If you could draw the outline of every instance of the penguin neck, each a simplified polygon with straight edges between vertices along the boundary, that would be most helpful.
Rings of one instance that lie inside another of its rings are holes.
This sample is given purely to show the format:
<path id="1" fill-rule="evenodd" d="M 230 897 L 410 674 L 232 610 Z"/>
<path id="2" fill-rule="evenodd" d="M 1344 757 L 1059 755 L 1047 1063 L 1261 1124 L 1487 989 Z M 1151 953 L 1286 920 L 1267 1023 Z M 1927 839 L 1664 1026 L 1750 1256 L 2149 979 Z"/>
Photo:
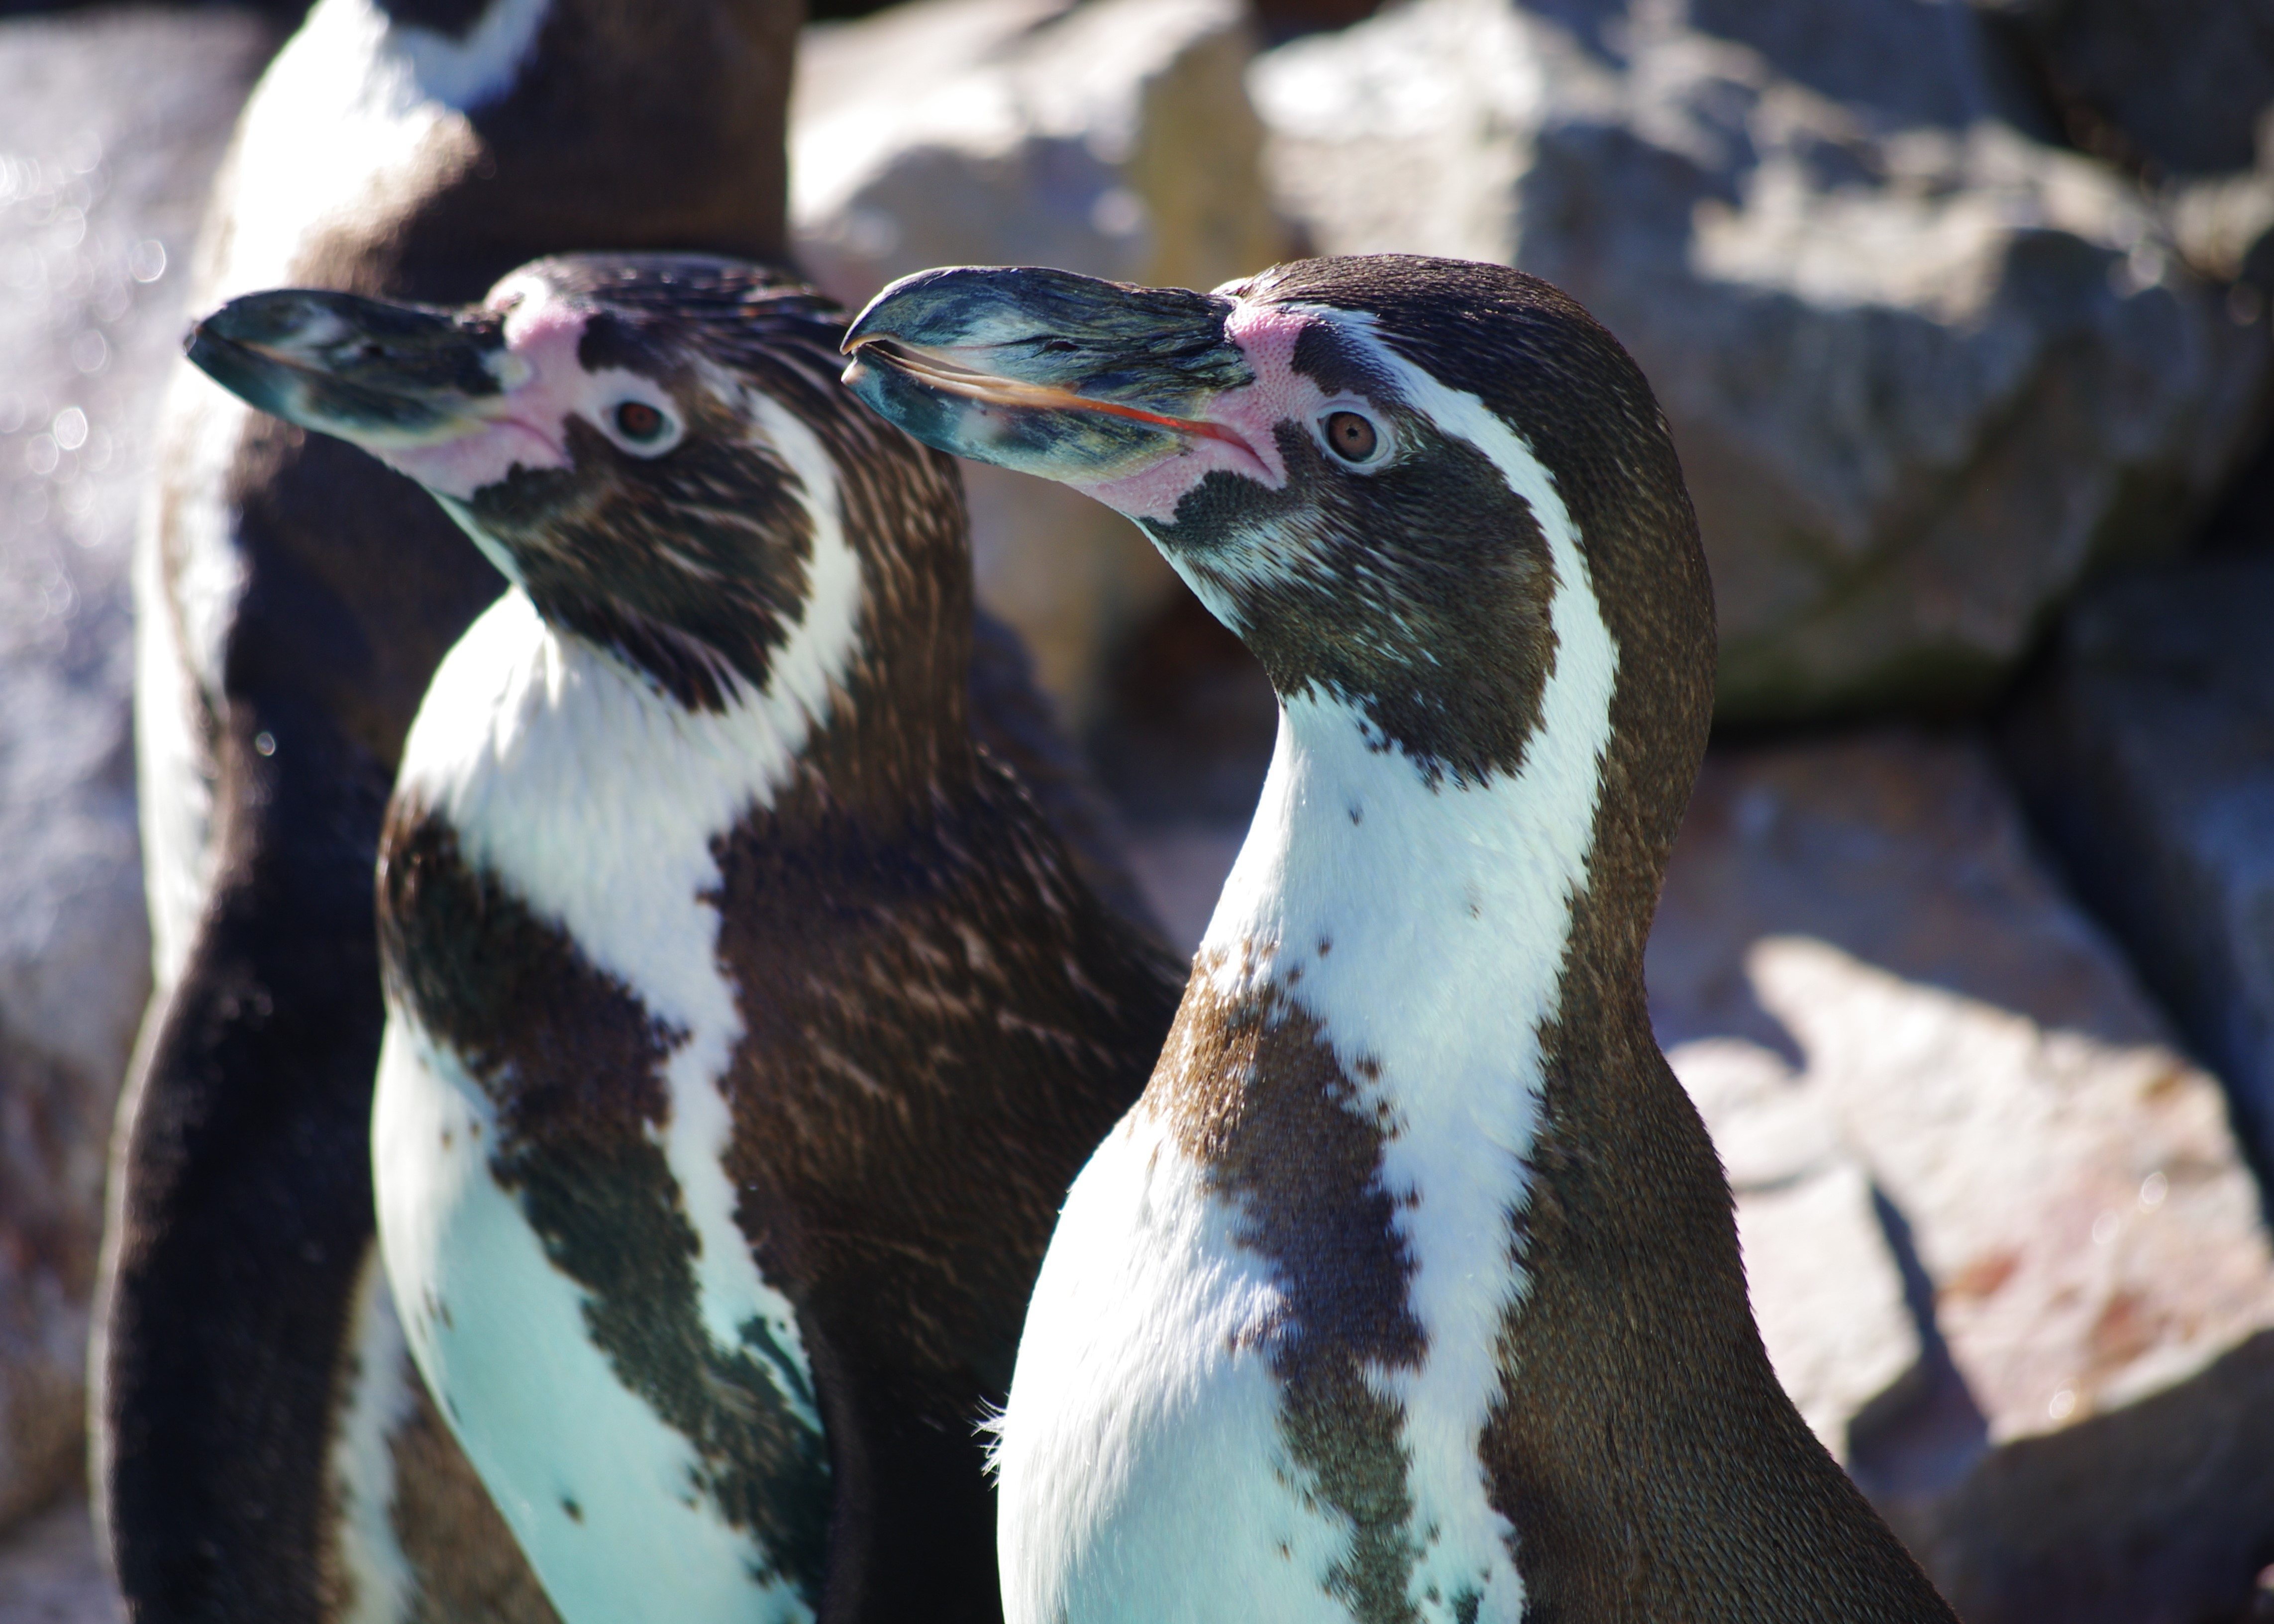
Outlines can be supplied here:
<path id="1" fill-rule="evenodd" d="M 1527 1289 L 1519 1228 L 1535 1197 L 1535 1154 L 1551 1133 L 1558 1086 L 1577 1065 L 1615 1086 L 1617 1075 L 1562 1041 L 1562 1004 L 1591 918 L 1614 656 L 1605 635 L 1593 644 L 1558 615 L 1559 654 L 1517 769 L 1465 779 L 1406 754 L 1368 720 L 1372 707 L 1307 690 L 1283 698 L 1277 741 L 1254 822 L 1201 948 L 1178 1019 L 1145 1098 L 1152 1117 L 1213 1194 L 1237 1204 L 1239 1244 L 1269 1259 L 1306 1349 L 1349 1362 L 1392 1409 L 1376 1430 L 1354 1423 L 1320 1449 L 1298 1446 L 1295 1462 L 1322 1484 L 1359 1481 L 1336 1462 L 1367 1460 L 1407 1485 L 1415 1522 L 1440 1553 L 1412 1578 L 1413 1588 L 1477 1586 L 1479 1557 L 1498 1594 L 1517 1594 L 1508 1521 L 1478 1474 L 1471 1441 L 1483 1435 L 1504 1393 L 1503 1327 Z M 1300 1369 L 1275 1366 L 1296 1410 L 1313 1402 Z"/>
<path id="2" fill-rule="evenodd" d="M 1385 1064 L 1415 1086 L 1460 1079 L 1462 1057 L 1528 1057 L 1525 1082 L 1536 1085 L 1540 1027 L 1552 1018 L 1576 911 L 1585 898 L 1609 721 L 1598 695 L 1568 695 L 1560 715 L 1552 688 L 1522 771 L 1466 786 L 1429 774 L 1367 726 L 1361 710 L 1311 694 L 1282 702 L 1275 750 L 1254 822 L 1201 944 L 1194 972 L 1223 996 L 1276 987 L 1321 1023 L 1347 1066 Z"/>
<path id="3" fill-rule="evenodd" d="M 849 617 L 840 604 L 809 603 L 806 620 L 776 653 L 763 686 L 729 678 L 717 707 L 689 706 L 634 660 L 544 616 L 518 588 L 494 664 L 509 670 L 494 711 L 502 727 L 606 741 L 623 756 L 606 770 L 632 788 L 675 781 L 680 772 L 663 758 L 685 756 L 721 784 L 740 786 L 744 809 L 765 813 L 795 791 L 887 828 L 929 809 L 936 786 L 976 771 L 966 711 L 968 636 L 910 635 L 878 626 L 879 610 L 867 595 Z"/>
<path id="4" fill-rule="evenodd" d="M 964 707 L 969 631 L 870 545 L 865 530 L 836 523 L 839 505 L 824 492 L 811 503 L 816 520 L 802 611 L 770 651 L 762 683 L 725 674 L 717 705 L 689 704 L 629 657 L 546 618 L 518 586 L 486 613 L 446 658 L 410 730 L 397 795 L 449 819 L 470 861 L 497 872 L 531 899 L 576 892 L 589 875 L 611 886 L 629 877 L 601 871 L 645 861 L 621 838 L 625 830 L 654 831 L 649 856 L 689 862 L 708 871 L 712 844 L 744 819 L 773 812 L 791 794 L 891 826 L 924 812 L 940 779 L 974 769 Z M 913 630 L 884 624 L 893 615 L 916 618 Z"/>

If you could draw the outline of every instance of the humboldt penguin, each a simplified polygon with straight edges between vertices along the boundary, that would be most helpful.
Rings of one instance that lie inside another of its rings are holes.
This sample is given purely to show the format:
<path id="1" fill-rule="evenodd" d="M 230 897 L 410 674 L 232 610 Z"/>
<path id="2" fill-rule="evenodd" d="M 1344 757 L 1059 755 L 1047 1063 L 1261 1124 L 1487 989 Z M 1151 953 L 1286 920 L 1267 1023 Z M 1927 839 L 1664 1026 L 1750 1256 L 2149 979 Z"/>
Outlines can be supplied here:
<path id="1" fill-rule="evenodd" d="M 1714 649 L 1711 589 L 1675 451 L 1645 378 L 1616 342 L 1567 296 L 1510 268 L 1388 255 L 1297 262 L 1201 296 L 1020 268 L 928 272 L 888 288 L 854 324 L 847 380 L 879 410 L 936 447 L 1070 483 L 1129 515 L 1261 662 L 1281 701 L 1277 740 L 1257 814 L 1203 940 L 1169 1043 L 1141 1100 L 1073 1186 L 1036 1286 L 998 1439 L 1001 1558 L 1009 1624 L 1228 1619 L 1336 1624 L 1952 1620 L 1952 1614 L 1780 1389 L 1751 1316 L 1728 1192 L 1708 1136 L 1653 1039 L 1641 967 L 1661 872 L 1706 741 Z"/>
<path id="2" fill-rule="evenodd" d="M 162 414 L 159 481 L 137 558 L 138 743 L 158 989 L 121 1105 L 94 1362 L 95 1497 L 131 1617 L 258 1619 L 267 1624 L 501 1618 L 545 1624 L 551 1611 L 410 1367 L 374 1247 L 367 1135 L 382 1016 L 371 876 L 384 807 L 410 718 L 440 657 L 506 584 L 421 489 L 348 444 L 252 412 L 186 366 Z M 255 90 L 218 184 L 194 271 L 196 305 L 289 283 L 448 304 L 476 300 L 505 273 L 544 253 L 600 244 L 779 259 L 786 252 L 785 107 L 802 4 L 790 0 L 320 0 Z M 1014 644 L 988 635 L 972 667 L 976 719 L 1069 823 L 1083 816 Z"/>
<path id="3" fill-rule="evenodd" d="M 377 905 L 388 1014 L 373 1110 L 373 1160 L 385 1267 L 418 1364 L 567 1624 L 998 1617 L 992 1503 L 976 1424 L 1003 1401 L 1028 1297 L 1068 1184 L 1143 1084 L 1172 1017 L 1180 976 L 1167 952 L 1092 890 L 1040 806 L 968 726 L 972 571 L 954 464 L 877 419 L 837 381 L 844 317 L 811 291 L 732 260 L 617 255 L 556 257 L 517 270 L 477 307 L 441 310 L 301 289 L 240 297 L 196 327 L 190 357 L 242 397 L 305 427 L 349 439 L 426 488 L 513 585 L 445 658 L 410 733 L 380 845 Z"/>

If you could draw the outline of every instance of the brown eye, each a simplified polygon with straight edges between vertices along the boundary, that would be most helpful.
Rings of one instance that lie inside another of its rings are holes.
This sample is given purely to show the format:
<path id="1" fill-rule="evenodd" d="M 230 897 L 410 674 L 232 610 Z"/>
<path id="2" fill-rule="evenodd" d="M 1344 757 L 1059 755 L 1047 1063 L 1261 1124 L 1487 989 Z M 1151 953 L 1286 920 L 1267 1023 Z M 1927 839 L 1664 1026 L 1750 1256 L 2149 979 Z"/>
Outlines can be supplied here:
<path id="1" fill-rule="evenodd" d="M 626 440 L 635 443 L 645 443 L 659 438 L 666 426 L 664 414 L 652 405 L 638 401 L 627 401 L 618 405 L 614 414 L 616 429 Z"/>
<path id="2" fill-rule="evenodd" d="M 1377 432 L 1374 425 L 1360 414 L 1346 410 L 1331 413 L 1323 424 L 1328 446 L 1336 455 L 1352 462 L 1365 462 L 1374 455 L 1378 442 Z"/>

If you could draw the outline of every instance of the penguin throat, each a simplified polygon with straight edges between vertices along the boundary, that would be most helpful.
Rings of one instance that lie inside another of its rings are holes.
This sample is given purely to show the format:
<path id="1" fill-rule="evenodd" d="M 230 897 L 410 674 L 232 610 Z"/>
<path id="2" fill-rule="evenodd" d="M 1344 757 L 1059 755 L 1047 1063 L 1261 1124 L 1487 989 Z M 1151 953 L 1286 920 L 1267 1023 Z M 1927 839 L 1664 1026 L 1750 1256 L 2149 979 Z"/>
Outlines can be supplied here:
<path id="1" fill-rule="evenodd" d="M 1568 674 L 1550 680 L 1540 722 L 1529 735 L 1523 768 L 1465 786 L 1438 777 L 1382 738 L 1361 708 L 1315 694 L 1283 702 L 1276 748 L 1254 819 L 1201 947 L 1224 995 L 1271 983 L 1287 989 L 1354 1057 L 1374 1051 L 1383 1033 L 1424 1013 L 1444 1028 L 1430 1040 L 1506 1054 L 1535 1049 L 1538 1026 L 1549 1017 L 1575 911 L 1587 888 L 1609 714 Z"/>
<path id="2" fill-rule="evenodd" d="M 1200 951 L 1183 1007 L 1145 1099 L 1214 1197 L 1232 1207 L 1235 1244 L 1268 1264 L 1278 1304 L 1267 1342 L 1283 1435 L 1306 1492 L 1343 1514 L 1353 1540 L 1334 1572 L 1371 1575 L 1378 1602 L 1359 1617 L 1445 1616 L 1419 1605 L 1425 1597 L 1453 1598 L 1452 1616 L 1515 1616 L 1524 1590 L 1510 1559 L 1517 1533 L 1487 1493 L 1478 1452 L 1502 1391 L 1499 1329 L 1527 1287 L 1515 1225 L 1530 1200 L 1532 1159 L 1544 1124 L 1549 1043 L 1578 914 L 1587 902 L 1609 710 L 1569 651 L 1550 678 L 1518 770 L 1459 783 L 1386 744 L 1356 706 L 1309 694 L 1284 702 L 1276 748 L 1254 824 Z M 1329 1272 L 1310 1265 L 1322 1234 L 1344 1247 Z M 1365 1407 L 1324 1402 L 1322 1391 L 1372 1393 Z M 1334 1415 L 1329 1433 L 1306 1418 Z"/>
<path id="3" fill-rule="evenodd" d="M 1619 673 L 1619 650 L 1606 622 L 1580 537 L 1550 478 L 1522 442 L 1475 398 L 1447 390 L 1410 368 L 1404 385 L 1485 490 L 1513 499 L 1507 523 L 1530 525 L 1521 601 L 1509 605 L 1502 637 L 1547 653 L 1526 684 L 1532 703 L 1499 719 L 1490 750 L 1467 749 L 1465 767 L 1442 746 L 1480 735 L 1474 723 L 1434 740 L 1449 696 L 1474 699 L 1476 681 L 1508 667 L 1510 652 L 1481 643 L 1449 665 L 1433 659 L 1426 681 L 1410 661 L 1390 661 L 1349 684 L 1274 678 L 1281 695 L 1280 727 L 1258 811 L 1201 947 L 1264 973 L 1278 951 L 1309 952 L 1321 939 L 1344 943 L 1334 971 L 1308 983 L 1301 1000 L 1332 1026 L 1337 1043 L 1419 1010 L 1434 1011 L 1444 1029 L 1434 1041 L 1485 1030 L 1470 1018 L 1480 1008 L 1517 1021 L 1529 1053 L 1551 1008 L 1577 900 L 1586 888 Z M 1241 635 L 1271 665 L 1272 643 L 1299 611 L 1246 584 L 1240 610 L 1265 609 Z M 1352 583 L 1361 616 L 1340 641 L 1382 641 L 1382 583 L 1359 575 Z"/>

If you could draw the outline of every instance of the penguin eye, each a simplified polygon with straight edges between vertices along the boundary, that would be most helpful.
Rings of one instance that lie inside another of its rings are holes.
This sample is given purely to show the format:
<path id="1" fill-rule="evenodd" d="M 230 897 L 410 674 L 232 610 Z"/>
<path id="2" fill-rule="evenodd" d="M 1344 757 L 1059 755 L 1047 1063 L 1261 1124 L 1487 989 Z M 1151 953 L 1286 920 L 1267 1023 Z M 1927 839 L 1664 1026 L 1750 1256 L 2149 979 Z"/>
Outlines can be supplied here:
<path id="1" fill-rule="evenodd" d="M 1331 412 L 1325 419 L 1322 427 L 1327 446 L 1338 457 L 1351 463 L 1365 463 L 1374 458 L 1380 445 L 1380 435 L 1374 425 L 1360 413 L 1346 410 Z"/>
<path id="2" fill-rule="evenodd" d="M 613 412 L 614 426 L 624 440 L 635 445 L 649 445 L 661 440 L 668 428 L 668 420 L 664 412 L 652 405 L 638 400 L 629 400 L 620 403 Z"/>

